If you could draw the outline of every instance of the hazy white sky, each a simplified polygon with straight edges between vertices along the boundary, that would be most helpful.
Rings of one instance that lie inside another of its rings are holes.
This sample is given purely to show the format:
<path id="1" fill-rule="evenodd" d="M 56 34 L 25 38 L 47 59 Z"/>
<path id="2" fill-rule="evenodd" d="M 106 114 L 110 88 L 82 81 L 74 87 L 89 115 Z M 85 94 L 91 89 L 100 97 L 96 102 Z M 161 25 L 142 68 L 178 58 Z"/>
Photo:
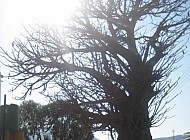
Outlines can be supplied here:
<path id="1" fill-rule="evenodd" d="M 22 24 L 26 25 L 36 22 L 44 22 L 52 24 L 60 24 L 63 20 L 70 12 L 74 11 L 73 9 L 78 5 L 76 0 L 33 0 L 0 0 L 0 46 L 10 51 L 11 49 L 11 44 L 14 38 L 20 36 L 22 32 L 23 28 L 22 29 Z M 171 104 L 171 106 L 176 104 L 175 108 L 168 113 L 168 116 L 173 116 L 173 117 L 160 126 L 152 129 L 151 130 L 153 138 L 165 136 L 169 136 L 173 135 L 172 130 L 175 130 L 175 134 L 182 134 L 190 130 L 190 108 L 189 110 L 190 104 L 190 69 L 190 42 L 188 42 L 188 51 L 189 49 L 188 55 L 178 64 L 182 64 L 182 67 L 173 75 L 173 79 L 179 76 L 183 76 L 181 80 L 178 87 L 176 88 L 175 92 L 183 91 Z M 1 85 L 1 93 L 7 95 L 7 103 L 14 103 L 19 104 L 20 102 L 13 99 L 18 93 L 12 93 L 8 91 L 11 87 L 9 79 L 3 77 Z M 27 99 L 32 99 L 43 104 L 47 101 L 43 97 L 39 95 L 35 96 L 36 95 L 32 95 L 27 97 Z M 0 67 L 2 75 L 8 76 L 9 70 L 2 65 Z M 108 136 L 102 137 L 104 136 L 100 135 L 96 137 L 102 140 L 106 140 Z"/>

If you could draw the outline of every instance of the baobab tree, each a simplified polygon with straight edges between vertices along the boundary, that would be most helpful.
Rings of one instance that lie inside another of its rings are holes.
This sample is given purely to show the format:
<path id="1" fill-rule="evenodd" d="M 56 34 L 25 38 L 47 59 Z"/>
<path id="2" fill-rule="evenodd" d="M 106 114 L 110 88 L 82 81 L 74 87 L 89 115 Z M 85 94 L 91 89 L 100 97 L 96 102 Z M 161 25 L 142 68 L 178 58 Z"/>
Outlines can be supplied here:
<path id="1" fill-rule="evenodd" d="M 28 29 L 24 40 L 20 39 L 15 39 L 12 53 L 8 53 L 2 49 L 2 54 L 10 62 L 6 65 L 12 69 L 10 77 L 14 79 L 15 89 L 23 85 L 26 89 L 23 98 L 36 89 L 41 89 L 41 93 L 51 98 L 62 99 L 66 101 L 65 108 L 63 104 L 63 111 L 80 114 L 84 118 L 98 130 L 109 130 L 113 139 L 112 132 L 116 131 L 118 135 L 117 140 L 151 140 L 150 127 L 163 120 L 165 114 L 169 109 L 164 107 L 175 95 L 167 101 L 169 94 L 176 85 L 177 81 L 171 82 L 170 75 L 177 67 L 176 63 L 184 56 L 187 41 L 182 39 L 188 34 L 190 23 L 188 0 L 134 0 L 130 1 L 126 0 L 82 0 L 80 11 L 76 13 L 68 24 L 61 27 L 39 26 Z M 55 92 L 46 92 L 51 88 Z"/>

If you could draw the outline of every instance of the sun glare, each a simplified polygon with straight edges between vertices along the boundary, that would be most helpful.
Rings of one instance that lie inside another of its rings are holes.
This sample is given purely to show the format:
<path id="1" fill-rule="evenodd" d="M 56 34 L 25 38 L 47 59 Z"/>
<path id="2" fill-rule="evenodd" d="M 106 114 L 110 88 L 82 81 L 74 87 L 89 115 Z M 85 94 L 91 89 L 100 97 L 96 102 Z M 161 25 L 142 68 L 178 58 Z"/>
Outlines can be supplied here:
<path id="1" fill-rule="evenodd" d="M 77 8 L 79 4 L 79 0 L 6 0 L 10 2 L 8 2 L 4 1 L 7 3 L 7 9 L 10 9 L 5 14 L 12 17 L 13 19 L 10 20 L 15 21 L 19 20 L 24 23 L 31 22 L 38 22 L 48 24 L 60 24 L 70 17 Z"/>

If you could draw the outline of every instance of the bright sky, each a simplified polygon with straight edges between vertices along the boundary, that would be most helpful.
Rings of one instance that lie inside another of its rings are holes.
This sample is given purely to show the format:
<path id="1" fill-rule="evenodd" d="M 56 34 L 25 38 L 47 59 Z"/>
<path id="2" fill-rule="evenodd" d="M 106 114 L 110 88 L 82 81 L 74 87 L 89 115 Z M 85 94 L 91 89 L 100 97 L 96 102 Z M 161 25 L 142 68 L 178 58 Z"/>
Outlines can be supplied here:
<path id="1" fill-rule="evenodd" d="M 10 51 L 11 47 L 11 44 L 14 39 L 14 37 L 18 37 L 22 32 L 22 24 L 27 25 L 28 23 L 31 24 L 37 22 L 43 22 L 53 24 L 59 24 L 63 22 L 65 17 L 69 17 L 69 13 L 73 12 L 78 5 L 77 0 L 0 0 L 0 46 Z M 189 110 L 190 104 L 190 92 L 189 88 L 190 84 L 190 42 L 188 43 L 189 51 L 187 55 L 179 64 L 182 64 L 182 66 L 173 76 L 173 80 L 178 76 L 182 76 L 181 80 L 178 87 L 175 91 L 178 92 L 183 91 L 171 104 L 171 106 L 175 104 L 176 105 L 174 109 L 168 113 L 168 116 L 175 116 L 170 119 L 160 126 L 156 128 L 152 128 L 151 130 L 153 138 L 173 135 L 172 130 L 175 130 L 175 134 L 182 134 L 190 130 L 190 108 Z M 7 96 L 7 104 L 14 103 L 19 104 L 20 102 L 13 99 L 13 98 L 20 93 L 12 93 L 7 91 L 12 87 L 8 83 L 9 79 L 3 77 L 1 85 L 2 98 L 5 93 Z M 47 101 L 42 96 L 38 95 L 27 96 L 27 99 L 32 99 L 37 102 L 43 104 Z M 1 74 L 5 76 L 8 75 L 9 71 L 8 69 L 1 65 L 0 67 L 1 71 Z M 107 136 L 102 136 L 101 131 L 96 137 L 102 140 L 108 139 Z M 3 102 L 3 97 L 0 101 Z"/>

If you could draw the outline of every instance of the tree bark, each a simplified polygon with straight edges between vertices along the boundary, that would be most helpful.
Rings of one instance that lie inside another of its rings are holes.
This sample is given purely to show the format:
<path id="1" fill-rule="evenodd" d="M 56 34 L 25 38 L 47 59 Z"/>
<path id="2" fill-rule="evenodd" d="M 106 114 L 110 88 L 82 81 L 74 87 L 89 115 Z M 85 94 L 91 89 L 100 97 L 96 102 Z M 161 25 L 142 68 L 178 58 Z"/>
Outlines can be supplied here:
<path id="1" fill-rule="evenodd" d="M 134 123 L 132 120 L 131 122 L 127 121 L 129 122 L 122 125 L 121 124 L 119 129 L 117 129 L 118 135 L 118 139 L 116 140 L 152 140 L 152 137 L 150 132 L 150 128 L 148 127 L 143 127 L 145 128 L 141 127 L 141 128 L 139 127 L 135 124 Z M 147 125 L 145 122 L 143 125 Z M 142 123 L 141 121 L 140 123 Z"/>
<path id="2" fill-rule="evenodd" d="M 127 109 L 128 108 L 130 110 L 125 110 L 125 114 L 121 115 L 120 121 L 118 121 L 117 125 L 116 130 L 118 134 L 118 139 L 116 140 L 152 140 L 152 135 L 151 137 L 150 129 L 151 123 L 149 118 L 148 105 L 147 101 L 143 100 L 141 100 L 142 102 L 140 103 L 136 101 L 135 102 L 137 103 L 131 103 L 131 102 L 127 105 L 131 105 L 130 107 L 126 107 L 123 109 Z M 143 102 L 144 101 L 146 102 Z"/>
<path id="3" fill-rule="evenodd" d="M 137 130 L 128 130 L 128 128 L 125 129 L 124 127 L 123 130 L 122 129 L 119 133 L 118 131 L 118 136 L 117 140 L 152 140 L 152 135 L 151 137 L 150 129 L 142 130 L 145 132 L 141 132 Z"/>

